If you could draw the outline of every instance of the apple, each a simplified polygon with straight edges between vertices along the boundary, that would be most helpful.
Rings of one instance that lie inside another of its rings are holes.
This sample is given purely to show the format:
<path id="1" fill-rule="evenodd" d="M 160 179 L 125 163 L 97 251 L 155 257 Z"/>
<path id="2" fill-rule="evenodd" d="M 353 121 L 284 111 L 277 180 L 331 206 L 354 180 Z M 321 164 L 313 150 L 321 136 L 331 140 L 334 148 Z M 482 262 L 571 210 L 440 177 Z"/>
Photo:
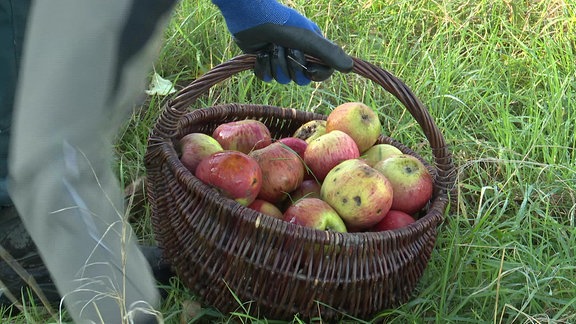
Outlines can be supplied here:
<path id="1" fill-rule="evenodd" d="M 339 130 L 344 132 L 351 136 L 357 144 L 358 148 L 361 153 L 367 150 L 376 143 L 381 133 L 381 123 L 376 113 L 368 106 L 360 102 L 347 102 L 338 106 L 327 116 L 326 125 L 326 132 L 328 133 L 334 130 Z"/>
<path id="2" fill-rule="evenodd" d="M 383 160 L 391 156 L 404 154 L 401 150 L 394 146 L 389 144 L 375 144 L 363 153 L 361 156 L 370 166 L 374 166 L 378 162 Z"/>
<path id="3" fill-rule="evenodd" d="M 247 119 L 246 120 L 234 121 L 221 124 L 212 132 L 212 137 L 216 139 L 225 150 L 234 150 L 246 153 L 256 149 L 262 148 L 270 144 L 272 140 L 270 132 L 266 125 L 257 120 Z"/>
<path id="4" fill-rule="evenodd" d="M 329 204 L 322 200 L 317 198 L 303 198 L 291 205 L 284 213 L 284 220 L 290 223 L 313 228 L 320 230 L 329 230 L 339 232 L 347 232 L 346 226 L 338 214 Z"/>
<path id="5" fill-rule="evenodd" d="M 295 202 L 303 198 L 320 198 L 320 194 L 321 184 L 317 181 L 313 179 L 305 179 L 297 189 L 290 193 L 290 201 Z"/>
<path id="6" fill-rule="evenodd" d="M 319 182 L 323 181 L 326 175 L 331 169 L 341 162 L 345 160 L 358 158 L 360 154 L 357 146 L 355 142 L 350 136 L 340 130 L 335 130 L 322 135 L 308 143 L 304 156 L 304 162 Z"/>
<path id="7" fill-rule="evenodd" d="M 283 214 L 282 212 L 277 206 L 270 202 L 260 199 L 255 199 L 251 204 L 247 206 L 249 208 L 257 211 L 263 214 L 265 214 L 273 217 L 279 219 L 283 219 Z"/>
<path id="8" fill-rule="evenodd" d="M 213 153 L 223 151 L 223 149 L 217 140 L 209 135 L 202 133 L 190 133 L 181 138 L 179 142 L 180 158 L 181 161 L 184 166 L 193 173 L 195 172 L 197 166 L 202 159 Z"/>
<path id="9" fill-rule="evenodd" d="M 305 174 L 303 182 L 301 184 L 297 189 L 293 191 L 288 194 L 288 198 L 278 207 L 282 209 L 280 210 L 285 210 L 292 204 L 303 198 L 320 198 L 320 192 L 321 184 L 317 180 L 313 179 L 307 179 Z"/>
<path id="10" fill-rule="evenodd" d="M 302 158 L 303 158 L 305 150 L 308 144 L 306 141 L 300 138 L 294 137 L 285 137 L 280 139 L 276 142 L 279 142 L 285 145 L 291 149 L 295 152 Z"/>
<path id="11" fill-rule="evenodd" d="M 396 210 L 390 210 L 382 220 L 371 228 L 370 231 L 379 231 L 392 230 L 404 227 L 416 221 L 412 216 L 402 211 Z"/>
<path id="12" fill-rule="evenodd" d="M 334 208 L 344 221 L 349 231 L 362 231 L 370 228 L 382 220 L 391 208 L 394 194 L 390 183 L 385 176 L 364 162 L 358 159 L 351 159 L 342 162 L 335 167 L 329 172 L 321 186 L 321 198 Z"/>
<path id="13" fill-rule="evenodd" d="M 302 125 L 294 132 L 293 136 L 304 140 L 308 143 L 318 137 L 326 133 L 326 120 L 312 120 L 307 122 Z"/>
<path id="14" fill-rule="evenodd" d="M 262 172 L 256 160 L 244 153 L 237 151 L 229 150 L 225 150 L 220 152 L 216 152 L 201 160 L 196 169 L 195 176 L 205 183 L 218 189 L 222 195 L 235 200 L 242 205 L 247 206 L 253 202 L 259 194 L 262 183 Z"/>
<path id="15" fill-rule="evenodd" d="M 393 156 L 386 159 L 375 164 L 374 168 L 384 175 L 390 182 L 394 191 L 394 199 L 392 203 L 392 209 L 403 211 L 409 214 L 413 214 L 421 210 L 428 202 L 431 198 L 433 193 L 433 179 L 427 167 L 417 158 L 408 154 Z"/>
<path id="16" fill-rule="evenodd" d="M 297 154 L 282 143 L 275 142 L 263 148 L 250 152 L 249 155 L 256 160 L 262 171 L 262 186 L 258 198 L 274 203 L 276 203 L 287 197 L 287 194 L 293 191 L 299 187 L 303 180 L 304 172 L 304 165 L 301 159 Z"/>

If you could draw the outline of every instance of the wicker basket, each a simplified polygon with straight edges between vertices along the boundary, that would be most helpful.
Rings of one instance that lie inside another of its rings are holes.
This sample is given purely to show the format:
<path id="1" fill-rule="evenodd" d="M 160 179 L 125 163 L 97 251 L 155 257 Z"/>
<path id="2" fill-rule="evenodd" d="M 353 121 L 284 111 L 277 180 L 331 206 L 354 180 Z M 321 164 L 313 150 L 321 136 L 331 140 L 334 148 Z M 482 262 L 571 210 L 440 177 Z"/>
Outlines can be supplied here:
<path id="1" fill-rule="evenodd" d="M 156 237 L 183 283 L 206 303 L 225 313 L 241 309 L 257 316 L 273 319 L 293 319 L 296 313 L 302 319 L 319 317 L 329 322 L 346 315 L 368 319 L 383 309 L 397 306 L 408 300 L 427 266 L 437 235 L 437 227 L 442 221 L 448 205 L 448 193 L 454 182 L 452 160 L 442 135 L 421 103 L 403 83 L 389 73 L 356 57 L 353 72 L 378 84 L 398 99 L 418 122 L 429 142 L 434 158 L 434 166 L 429 166 L 435 177 L 435 193 L 424 216 L 415 223 L 401 230 L 366 233 L 340 233 L 316 230 L 295 225 L 258 213 L 222 196 L 193 176 L 179 161 L 174 143 L 187 133 L 200 132 L 210 134 L 220 123 L 249 118 L 262 120 L 269 128 L 275 138 L 290 135 L 304 122 L 314 119 L 326 119 L 324 115 L 294 109 L 250 104 L 227 104 L 190 111 L 190 105 L 214 85 L 237 73 L 254 67 L 254 55 L 241 55 L 214 68 L 182 90 L 165 107 L 151 133 L 146 158 L 148 198 L 152 208 L 152 222 Z M 392 138 L 381 136 L 378 142 L 393 144 L 406 153 L 420 157 L 407 147 Z"/>

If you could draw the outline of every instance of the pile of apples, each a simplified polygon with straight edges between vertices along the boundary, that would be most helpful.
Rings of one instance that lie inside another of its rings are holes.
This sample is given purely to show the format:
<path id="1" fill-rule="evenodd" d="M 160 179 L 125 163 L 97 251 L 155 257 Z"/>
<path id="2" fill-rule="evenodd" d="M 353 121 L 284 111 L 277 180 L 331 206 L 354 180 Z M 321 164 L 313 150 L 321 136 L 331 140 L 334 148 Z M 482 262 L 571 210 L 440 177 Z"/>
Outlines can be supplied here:
<path id="1" fill-rule="evenodd" d="M 393 145 L 376 143 L 383 127 L 376 113 L 368 106 L 360 102 L 347 102 L 338 106 L 328 115 L 326 120 L 313 120 L 300 126 L 292 136 L 274 139 L 266 125 L 257 120 L 250 119 L 223 123 L 216 128 L 211 135 L 200 133 L 187 134 L 179 141 L 179 154 L 182 164 L 200 180 L 216 189 L 223 195 L 262 213 L 288 222 L 321 230 L 352 232 L 392 230 L 413 223 L 432 197 L 433 191 L 433 179 L 426 166 L 416 157 L 403 153 Z"/>

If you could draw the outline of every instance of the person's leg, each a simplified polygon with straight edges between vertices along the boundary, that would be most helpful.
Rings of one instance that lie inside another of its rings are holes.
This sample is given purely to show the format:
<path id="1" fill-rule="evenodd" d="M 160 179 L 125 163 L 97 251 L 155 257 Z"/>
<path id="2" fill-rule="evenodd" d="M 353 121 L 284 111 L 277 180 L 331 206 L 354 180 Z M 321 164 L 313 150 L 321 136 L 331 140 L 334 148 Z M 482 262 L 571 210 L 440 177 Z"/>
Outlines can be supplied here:
<path id="1" fill-rule="evenodd" d="M 38 305 L 41 301 L 35 291 L 30 291 L 29 281 L 16 272 L 12 263 L 17 262 L 20 267 L 26 271 L 26 275 L 31 275 L 35 285 L 53 307 L 59 305 L 60 297 L 48 271 L 38 253 L 36 246 L 27 232 L 7 192 L 7 167 L 14 96 L 22 53 L 22 48 L 31 0 L 0 0 L 0 72 L 0 128 L 0 247 L 4 252 L 9 254 L 9 259 L 0 257 L 0 306 L 11 306 L 15 300 L 26 303 L 29 297 L 33 297 Z M 173 273 L 169 265 L 162 258 L 161 250 L 154 246 L 139 246 L 148 262 L 152 267 L 153 274 L 157 281 L 166 285 Z"/>
<path id="2" fill-rule="evenodd" d="M 90 320 L 113 324 L 130 314 L 151 311 L 158 305 L 158 295 L 149 266 L 136 244 L 136 239 L 124 214 L 122 193 L 111 169 L 113 161 L 113 144 L 116 134 L 145 85 L 145 81 L 157 52 L 161 35 L 174 1 L 158 0 L 108 0 L 84 2 L 73 0 L 37 1 L 32 8 L 25 44 L 13 125 L 9 166 L 10 194 L 28 230 L 35 242 L 64 300 L 67 310 L 76 322 Z"/>
<path id="3" fill-rule="evenodd" d="M 30 236 L 26 231 L 9 197 L 6 185 L 7 181 L 7 166 L 13 105 L 19 66 L 22 54 L 22 47 L 31 0 L 0 0 L 0 141 L 0 246 L 5 252 L 10 254 L 11 260 L 0 257 L 0 305 L 11 305 L 13 301 L 7 296 L 11 295 L 20 302 L 26 293 L 25 289 L 27 286 L 24 278 L 17 274 L 12 264 L 14 260 L 31 275 L 48 300 L 56 304 L 60 298 Z"/>

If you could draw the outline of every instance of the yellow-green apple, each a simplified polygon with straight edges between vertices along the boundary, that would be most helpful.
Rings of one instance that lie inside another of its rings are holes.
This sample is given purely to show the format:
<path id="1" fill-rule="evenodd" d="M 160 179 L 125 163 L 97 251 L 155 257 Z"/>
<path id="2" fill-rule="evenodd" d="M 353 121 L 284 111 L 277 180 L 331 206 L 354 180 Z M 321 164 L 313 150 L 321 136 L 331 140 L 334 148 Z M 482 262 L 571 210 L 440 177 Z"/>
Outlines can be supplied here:
<path id="1" fill-rule="evenodd" d="M 413 214 L 421 210 L 428 202 L 431 198 L 433 193 L 433 179 L 427 167 L 417 158 L 408 154 L 403 154 L 390 157 L 375 164 L 374 168 L 384 175 L 391 182 L 394 192 L 394 199 L 392 203 L 392 209 L 403 211 L 409 214 Z"/>
<path id="2" fill-rule="evenodd" d="M 355 141 L 361 154 L 375 144 L 381 132 L 381 123 L 376 113 L 368 106 L 360 102 L 347 102 L 338 106 L 327 116 L 326 125 L 326 134 L 334 130 L 339 130 L 344 132 L 351 136 Z"/>
<path id="3" fill-rule="evenodd" d="M 403 152 L 398 148 L 390 144 L 375 144 L 363 153 L 361 156 L 370 166 L 374 166 L 378 162 L 383 160 L 391 156 L 403 154 Z"/>
<path id="4" fill-rule="evenodd" d="M 304 156 L 304 162 L 318 181 L 322 182 L 330 170 L 342 161 L 350 159 L 355 159 L 359 157 L 359 151 L 355 141 L 347 134 L 339 130 L 335 130 L 322 135 L 308 143 Z"/>
<path id="5" fill-rule="evenodd" d="M 346 226 L 338 214 L 331 206 L 321 199 L 315 198 L 304 198 L 297 201 L 288 208 L 284 213 L 284 221 L 295 224 L 313 228 L 320 230 L 327 230 L 339 232 L 347 232 Z"/>
<path id="6" fill-rule="evenodd" d="M 297 154 L 282 143 L 275 142 L 265 147 L 251 152 L 248 154 L 256 160 L 262 171 L 262 186 L 258 198 L 274 203 L 276 203 L 286 198 L 288 194 L 300 186 L 303 180 L 304 172 L 304 165 L 301 159 Z"/>
<path id="7" fill-rule="evenodd" d="M 262 172 L 256 160 L 244 153 L 237 151 L 229 150 L 225 150 L 220 152 L 216 152 L 201 160 L 196 169 L 195 176 L 205 183 L 218 189 L 223 196 L 233 199 L 242 205 L 247 206 L 253 202 L 259 194 L 262 183 Z"/>
<path id="8" fill-rule="evenodd" d="M 283 219 L 283 214 L 281 210 L 274 204 L 270 202 L 260 199 L 255 199 L 249 206 L 248 204 L 248 208 L 255 210 L 263 214 L 265 214 L 273 217 L 279 219 Z"/>
<path id="9" fill-rule="evenodd" d="M 247 119 L 245 120 L 234 121 L 221 124 L 213 131 L 212 136 L 214 138 L 220 143 L 223 149 L 228 150 L 236 150 L 244 153 L 248 153 L 256 149 L 262 148 L 268 145 L 272 142 L 270 131 L 265 124 L 257 120 Z"/>
<path id="10" fill-rule="evenodd" d="M 351 159 L 342 162 L 335 167 L 329 172 L 321 186 L 321 198 L 334 208 L 344 221 L 349 231 L 362 231 L 370 228 L 382 220 L 392 206 L 393 194 L 393 190 L 391 185 L 384 175 L 374 169 L 364 162 L 358 159 Z"/>
<path id="11" fill-rule="evenodd" d="M 390 210 L 384 218 L 378 223 L 371 228 L 370 231 L 379 231 L 392 230 L 404 227 L 416 221 L 412 216 L 402 211 L 394 210 Z"/>
<path id="12" fill-rule="evenodd" d="M 301 138 L 302 139 L 309 143 L 309 142 L 322 135 L 326 133 L 326 120 L 312 120 L 307 122 L 302 125 L 294 132 L 293 137 Z"/>
<path id="13" fill-rule="evenodd" d="M 194 173 L 197 166 L 202 159 L 216 152 L 223 151 L 223 149 L 219 143 L 212 136 L 202 133 L 190 133 L 181 138 L 179 142 L 180 159 L 183 165 L 189 170 Z"/>
<path id="14" fill-rule="evenodd" d="M 285 145 L 294 151 L 302 158 L 303 158 L 305 150 L 308 144 L 305 140 L 295 137 L 285 137 L 280 139 L 276 141 L 279 142 Z"/>

